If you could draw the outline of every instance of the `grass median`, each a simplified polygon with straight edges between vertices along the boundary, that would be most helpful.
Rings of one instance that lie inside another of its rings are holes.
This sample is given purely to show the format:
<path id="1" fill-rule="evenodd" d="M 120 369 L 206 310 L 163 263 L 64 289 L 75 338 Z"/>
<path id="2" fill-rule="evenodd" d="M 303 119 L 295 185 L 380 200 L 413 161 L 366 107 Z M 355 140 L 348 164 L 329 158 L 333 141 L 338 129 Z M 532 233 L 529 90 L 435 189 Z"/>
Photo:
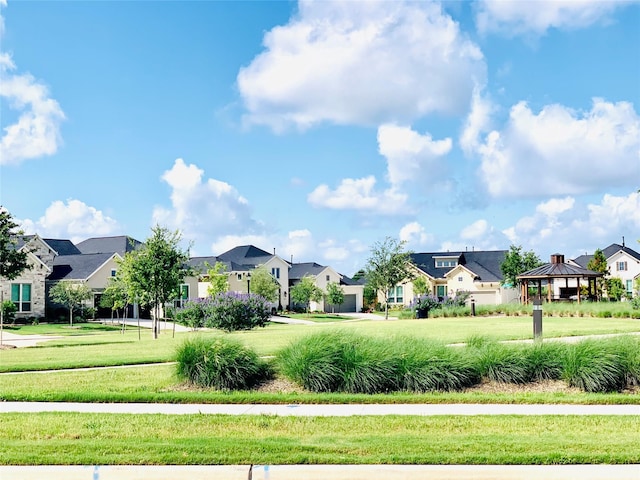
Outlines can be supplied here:
<path id="1" fill-rule="evenodd" d="M 573 464 L 598 463 L 617 464 L 640 463 L 640 417 L 588 416 L 542 416 L 413 417 L 395 416 L 373 417 L 305 417 L 194 415 L 140 415 L 52 413 L 25 414 L 1 414 L 3 454 L 0 461 L 4 465 L 41 465 L 202 464 Z"/>

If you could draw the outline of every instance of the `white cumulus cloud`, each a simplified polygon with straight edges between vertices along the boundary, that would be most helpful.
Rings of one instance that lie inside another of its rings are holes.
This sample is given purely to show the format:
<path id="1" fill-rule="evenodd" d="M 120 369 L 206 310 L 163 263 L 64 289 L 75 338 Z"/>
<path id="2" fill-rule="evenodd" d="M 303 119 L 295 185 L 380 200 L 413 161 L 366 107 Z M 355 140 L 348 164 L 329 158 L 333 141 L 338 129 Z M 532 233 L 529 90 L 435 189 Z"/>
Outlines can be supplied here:
<path id="1" fill-rule="evenodd" d="M 248 113 L 246 119 L 249 123 L 269 125 L 275 130 L 282 130 L 292 126 L 303 129 L 324 121 L 337 124 L 377 125 L 389 122 L 408 123 L 431 112 L 460 113 L 468 105 L 475 82 L 484 83 L 486 66 L 480 49 L 460 32 L 459 25 L 443 12 L 440 4 L 431 2 L 379 1 L 318 1 L 300 0 L 297 14 L 286 25 L 276 27 L 265 34 L 263 41 L 265 49 L 246 67 L 241 69 L 237 78 L 238 87 Z"/>
<path id="2" fill-rule="evenodd" d="M 20 222 L 23 230 L 27 233 L 32 234 L 36 233 L 42 237 L 68 239 L 75 243 L 91 237 L 100 236 L 108 236 L 120 233 L 121 228 L 117 221 L 106 215 L 101 211 L 76 199 L 70 199 L 65 202 L 59 200 L 52 202 L 45 212 L 43 216 L 36 220 L 26 219 Z"/>
<path id="3" fill-rule="evenodd" d="M 324 184 L 319 186 L 308 195 L 308 202 L 315 207 L 321 207 L 338 210 L 355 210 L 367 213 L 374 213 L 390 215 L 400 213 L 407 213 L 407 195 L 391 189 L 380 191 L 375 190 L 376 179 L 372 175 L 358 179 L 343 179 L 338 187 L 334 191 Z"/>
<path id="4" fill-rule="evenodd" d="M 378 128 L 378 137 L 379 151 L 387 160 L 388 178 L 393 187 L 398 187 L 406 181 L 415 181 L 428 173 L 433 174 L 434 169 L 441 170 L 441 157 L 449 153 L 452 147 L 452 142 L 449 137 L 442 140 L 433 140 L 429 134 L 422 135 L 408 127 L 391 124 L 384 124 Z"/>
<path id="5" fill-rule="evenodd" d="M 399 232 L 399 239 L 406 242 L 408 246 L 412 249 L 424 248 L 425 245 L 433 243 L 435 239 L 433 235 L 427 232 L 425 228 L 421 224 L 416 221 L 407 224 L 402 227 Z"/>
<path id="6" fill-rule="evenodd" d="M 204 171 L 193 164 L 186 165 L 184 160 L 178 158 L 170 170 L 165 171 L 161 178 L 171 187 L 171 208 L 157 206 L 153 212 L 153 222 L 169 228 L 181 230 L 186 240 L 205 240 L 223 235 L 254 234 L 259 225 L 251 218 L 251 211 L 248 201 L 232 186 L 225 182 L 211 178 L 207 179 L 203 178 Z"/>
<path id="7" fill-rule="evenodd" d="M 521 102 L 512 107 L 508 122 L 502 131 L 494 130 L 487 135 L 485 143 L 477 147 L 481 160 L 481 176 L 490 194 L 495 197 L 510 197 L 571 195 L 599 191 L 608 186 L 614 187 L 637 186 L 637 180 L 640 176 L 640 118 L 629 102 L 612 103 L 596 98 L 590 111 L 578 112 L 558 104 L 548 105 L 537 114 L 531 111 L 525 102 Z"/>
<path id="8" fill-rule="evenodd" d="M 527 34 L 541 35 L 551 28 L 562 29 L 574 29 L 587 27 L 599 22 L 607 21 L 613 11 L 634 2 L 622 0 L 609 1 L 597 0 L 540 0 L 532 1 L 510 0 L 481 0 L 477 6 L 476 22 L 478 30 L 482 33 L 491 32 L 498 32 L 511 36 Z"/>

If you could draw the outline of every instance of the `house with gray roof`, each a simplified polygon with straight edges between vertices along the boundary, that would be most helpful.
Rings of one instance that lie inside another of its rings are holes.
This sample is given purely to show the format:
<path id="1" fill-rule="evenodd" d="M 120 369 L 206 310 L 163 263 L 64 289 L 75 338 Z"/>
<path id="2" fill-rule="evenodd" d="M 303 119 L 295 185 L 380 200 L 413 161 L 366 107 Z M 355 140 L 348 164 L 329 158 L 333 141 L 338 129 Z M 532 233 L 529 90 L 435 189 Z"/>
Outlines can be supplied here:
<path id="1" fill-rule="evenodd" d="M 479 305 L 484 304 L 498 304 L 513 301 L 518 298 L 518 291 L 514 288 L 509 288 L 502 285 L 503 277 L 500 267 L 506 256 L 507 250 L 478 251 L 473 250 L 469 251 L 410 253 L 415 278 L 421 277 L 425 279 L 430 294 L 441 298 L 454 296 L 458 292 L 469 292 L 469 299 Z M 387 292 L 387 298 L 391 306 L 408 306 L 418 296 L 414 293 L 413 281 L 408 281 Z M 380 295 L 379 301 L 384 302 L 384 296 Z"/>
<path id="2" fill-rule="evenodd" d="M 635 282 L 640 281 L 640 253 L 626 246 L 623 238 L 622 245 L 614 243 L 601 250 L 606 258 L 610 278 L 616 277 L 621 279 L 626 291 L 628 297 L 639 295 L 639 292 L 635 290 Z M 568 262 L 580 267 L 585 268 L 593 258 L 594 254 L 584 254 Z"/>

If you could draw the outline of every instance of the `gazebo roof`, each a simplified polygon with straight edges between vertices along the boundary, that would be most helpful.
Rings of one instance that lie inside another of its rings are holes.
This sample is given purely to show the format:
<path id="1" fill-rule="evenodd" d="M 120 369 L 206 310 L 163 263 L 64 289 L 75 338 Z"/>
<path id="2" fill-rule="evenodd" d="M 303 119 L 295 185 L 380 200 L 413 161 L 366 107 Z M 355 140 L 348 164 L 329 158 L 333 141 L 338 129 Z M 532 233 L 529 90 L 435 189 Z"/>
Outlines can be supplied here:
<path id="1" fill-rule="evenodd" d="M 536 268 L 523 273 L 517 276 L 518 280 L 537 279 L 560 278 L 594 278 L 603 276 L 604 274 L 569 264 L 563 262 L 564 256 L 557 254 L 552 256 L 552 262 L 548 263 Z"/>

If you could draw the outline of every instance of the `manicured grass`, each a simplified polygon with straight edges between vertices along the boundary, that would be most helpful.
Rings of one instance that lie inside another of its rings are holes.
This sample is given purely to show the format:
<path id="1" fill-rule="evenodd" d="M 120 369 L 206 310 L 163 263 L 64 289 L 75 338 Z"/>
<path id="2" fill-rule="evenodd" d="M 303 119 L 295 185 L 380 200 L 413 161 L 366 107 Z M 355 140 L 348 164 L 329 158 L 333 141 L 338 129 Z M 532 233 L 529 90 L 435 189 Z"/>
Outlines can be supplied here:
<path id="1" fill-rule="evenodd" d="M 0 463 L 28 465 L 59 464 L 109 465 L 120 464 L 451 464 L 577 464 L 594 463 L 623 464 L 640 462 L 640 417 L 588 416 L 477 416 L 413 417 L 395 416 L 373 417 L 305 417 L 194 415 L 135 415 L 56 413 L 1 414 L 2 428 L 0 439 L 3 449 Z"/>
<path id="2" fill-rule="evenodd" d="M 351 316 L 337 314 L 325 313 L 308 313 L 310 314 L 302 313 L 288 313 L 282 317 L 294 319 L 306 320 L 311 321 L 318 323 L 333 322 L 341 322 L 350 320 L 352 321 L 358 319 Z"/>
<path id="3" fill-rule="evenodd" d="M 88 322 L 82 323 L 74 322 L 73 327 L 66 323 L 42 323 L 34 325 L 26 325 L 4 326 L 4 330 L 11 333 L 23 335 L 40 335 L 67 336 L 96 334 L 110 332 L 116 332 L 122 329 L 122 325 L 112 324 L 104 324 L 93 322 Z M 125 327 L 130 329 L 131 327 Z"/>
<path id="4" fill-rule="evenodd" d="M 569 404 L 640 404 L 640 395 L 625 393 L 552 393 L 530 392 L 500 393 L 466 392 L 438 392 L 418 394 L 402 392 L 374 395 L 338 393 L 271 393 L 256 391 L 240 391 L 226 392 L 188 387 L 175 377 L 175 365 L 159 365 L 155 366 L 140 366 L 117 369 L 112 368 L 82 371 L 76 370 L 42 373 L 6 374 L 0 375 L 0 401 L 53 401 L 76 402 L 211 403 L 306 404 L 388 403 L 486 403 Z"/>
<path id="5" fill-rule="evenodd" d="M 169 332 L 163 332 L 157 340 L 153 340 L 151 332 L 143 329 L 142 340 L 138 340 L 137 329 L 127 330 L 126 334 L 110 333 L 73 337 L 47 342 L 36 348 L 24 348 L 0 351 L 0 371 L 12 371 L 69 368 L 88 366 L 132 364 L 169 361 L 173 359 L 175 349 L 184 339 L 194 335 L 213 336 L 226 336 L 237 339 L 263 356 L 272 355 L 293 341 L 312 332 L 342 329 L 359 333 L 387 338 L 394 335 L 431 339 L 448 343 L 464 342 L 471 335 L 485 335 L 497 340 L 524 339 L 532 337 L 532 319 L 528 317 L 464 317 L 460 318 L 435 318 L 416 320 L 367 321 L 298 325 L 271 324 L 264 328 L 226 334 L 218 331 L 189 332 L 177 333 L 175 340 Z M 616 318 L 598 318 L 544 317 L 543 328 L 545 338 L 580 335 L 640 332 L 640 320 Z"/>

